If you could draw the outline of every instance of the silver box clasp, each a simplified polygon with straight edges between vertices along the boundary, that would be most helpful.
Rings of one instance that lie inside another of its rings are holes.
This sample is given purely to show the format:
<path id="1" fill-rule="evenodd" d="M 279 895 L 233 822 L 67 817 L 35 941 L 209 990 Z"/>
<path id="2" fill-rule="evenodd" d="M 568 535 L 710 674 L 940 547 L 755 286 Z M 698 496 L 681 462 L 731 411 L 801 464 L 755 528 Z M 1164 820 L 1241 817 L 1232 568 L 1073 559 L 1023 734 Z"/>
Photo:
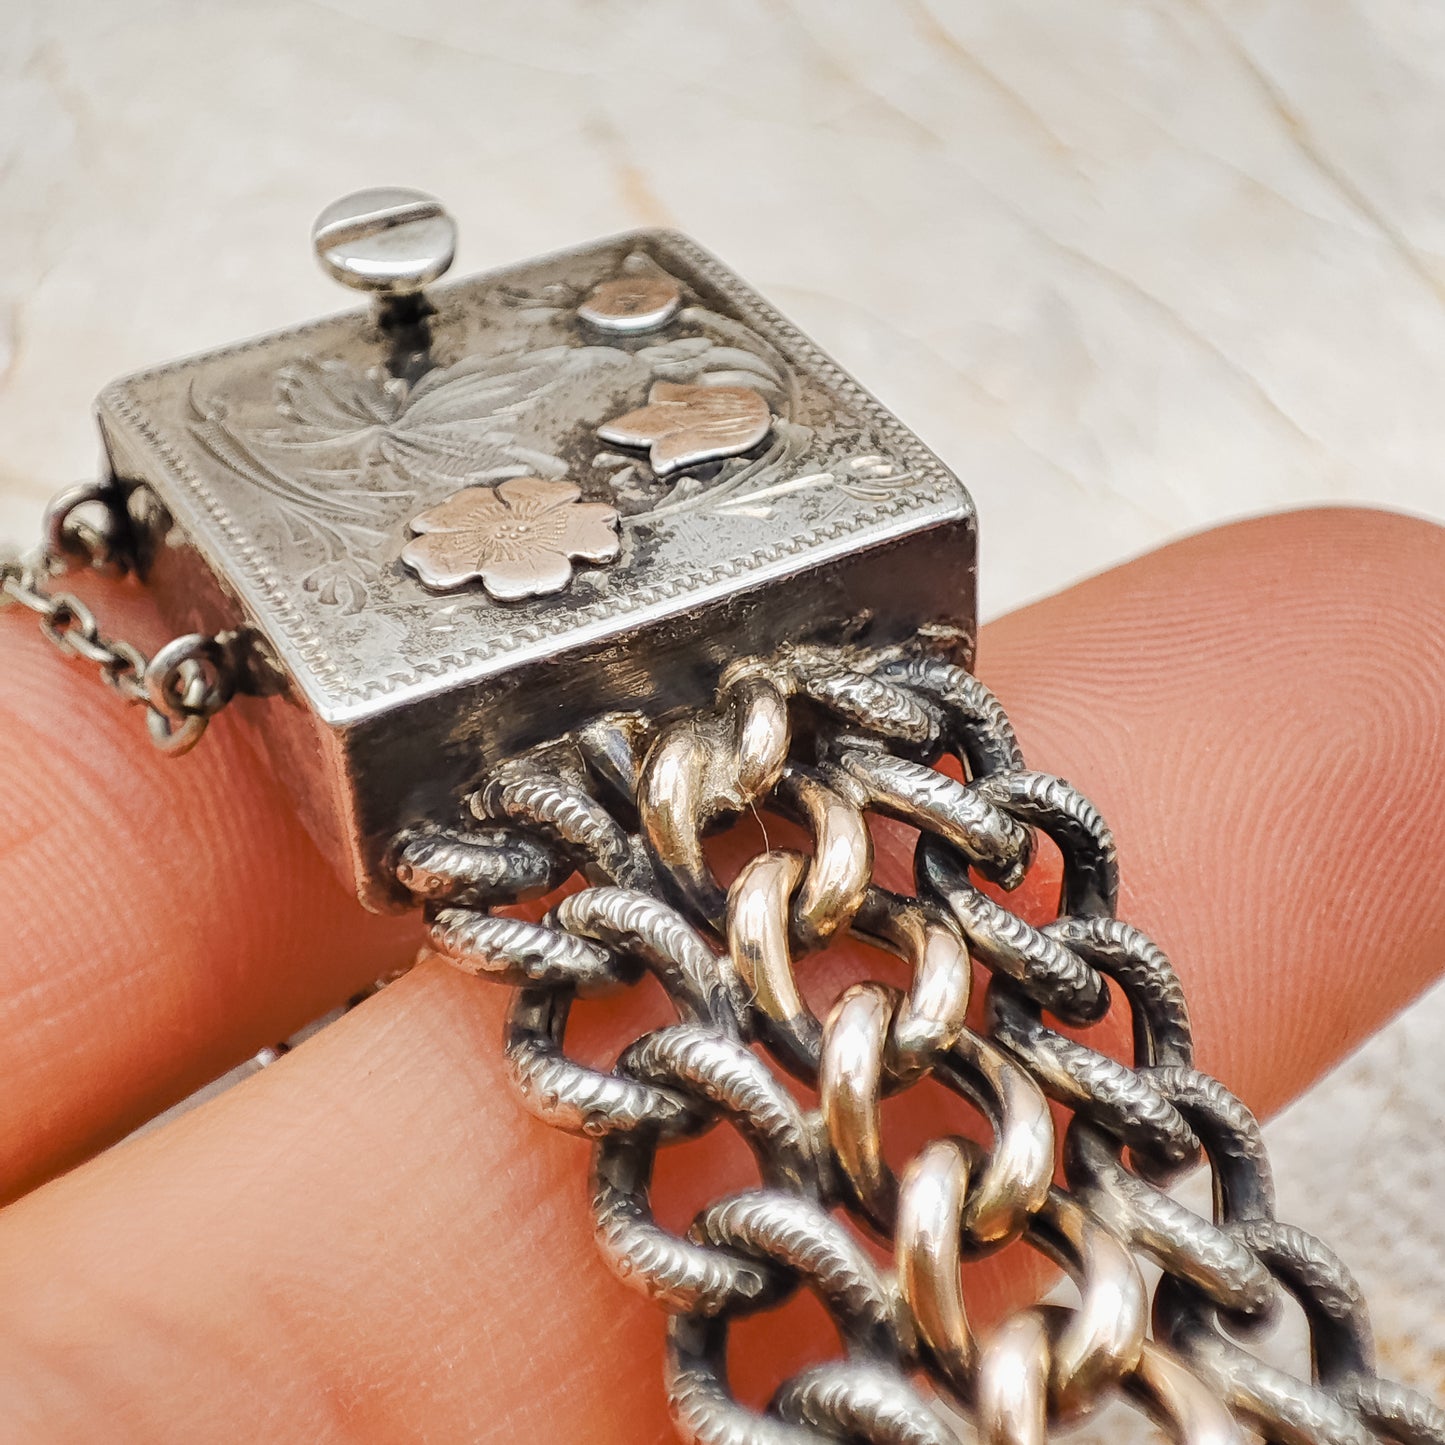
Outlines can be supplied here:
<path id="1" fill-rule="evenodd" d="M 296 799 L 313 838 L 374 909 L 401 903 L 386 853 L 398 830 L 448 815 L 488 763 L 610 709 L 661 711 L 705 701 L 729 660 L 810 639 L 892 645 L 925 628 L 967 663 L 974 633 L 975 517 L 967 491 L 915 436 L 716 259 L 676 233 L 641 231 L 434 288 L 422 298 L 386 251 L 360 283 L 385 294 L 382 308 L 341 315 L 126 378 L 100 396 L 100 426 L 116 480 L 154 491 L 170 521 L 146 573 L 170 622 L 185 630 L 242 629 L 277 682 L 236 709 Z M 371 242 L 343 217 L 330 225 L 328 265 L 343 269 Z M 436 251 L 436 216 L 416 214 Z"/>

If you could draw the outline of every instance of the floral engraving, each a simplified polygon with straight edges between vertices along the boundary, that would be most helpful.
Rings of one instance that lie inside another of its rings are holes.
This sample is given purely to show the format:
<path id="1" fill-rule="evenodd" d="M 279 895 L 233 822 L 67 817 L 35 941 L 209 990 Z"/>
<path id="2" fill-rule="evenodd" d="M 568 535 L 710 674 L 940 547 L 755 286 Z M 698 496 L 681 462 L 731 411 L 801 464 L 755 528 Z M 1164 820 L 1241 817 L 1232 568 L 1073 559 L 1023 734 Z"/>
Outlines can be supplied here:
<path id="1" fill-rule="evenodd" d="M 420 501 L 455 488 L 525 475 L 562 478 L 570 468 L 556 444 L 554 418 L 561 410 L 591 408 L 593 417 L 606 415 L 618 392 L 646 383 L 647 366 L 614 347 L 550 344 L 472 355 L 408 382 L 378 367 L 361 370 L 341 361 L 306 358 L 283 365 L 276 373 L 271 409 L 260 416 L 233 408 L 225 397 L 191 391 L 191 434 L 204 451 L 268 499 L 277 532 L 293 554 L 305 590 L 323 606 L 349 616 L 365 607 L 387 553 L 386 538 Z"/>
<path id="2" fill-rule="evenodd" d="M 705 461 L 741 455 L 764 440 L 772 424 L 772 412 L 766 400 L 752 387 L 725 385 L 691 385 L 659 380 L 651 388 L 648 405 L 602 424 L 597 433 L 604 440 L 617 445 L 650 449 L 649 456 L 654 471 L 661 477 Z"/>
<path id="3" fill-rule="evenodd" d="M 252 430 L 249 438 L 260 447 L 280 449 L 310 470 L 341 474 L 370 490 L 405 485 L 419 488 L 514 475 L 523 469 L 559 476 L 567 469 L 561 457 L 526 445 L 528 413 L 555 405 L 557 394 L 578 383 L 589 370 L 627 371 L 630 358 L 606 347 L 545 346 L 529 350 L 469 357 L 452 365 L 433 369 L 412 384 L 375 367 L 361 373 L 341 362 L 306 359 L 279 369 L 274 403 L 285 425 Z"/>
<path id="4" fill-rule="evenodd" d="M 887 499 L 911 483 L 906 469 L 874 455 L 816 459 L 830 444 L 801 407 L 797 367 L 761 329 L 708 307 L 646 252 L 635 252 L 608 277 L 496 289 L 487 330 L 469 338 L 463 354 L 399 373 L 338 357 L 292 354 L 271 374 L 268 394 L 243 396 L 193 383 L 185 422 L 193 445 L 265 503 L 261 529 L 313 607 L 342 619 L 370 612 L 399 582 L 392 570 L 412 518 L 434 518 L 464 494 L 473 497 L 456 515 L 477 523 L 515 508 L 497 488 L 524 477 L 566 485 L 565 503 L 611 513 L 605 532 L 571 552 L 556 546 L 538 567 L 551 586 L 522 584 L 495 541 L 477 541 L 469 559 L 457 525 L 422 526 L 407 548 L 410 570 L 438 592 L 482 583 L 493 596 L 528 595 L 568 587 L 572 561 L 616 560 L 619 532 L 637 541 L 627 555 L 642 559 L 723 519 L 824 521 L 857 500 Z M 587 504 L 567 479 L 586 478 Z"/>
<path id="5" fill-rule="evenodd" d="M 601 564 L 615 560 L 619 553 L 618 512 L 610 505 L 580 502 L 580 488 L 570 483 L 520 476 L 495 487 L 469 487 L 415 517 L 410 526 L 417 536 L 402 549 L 401 559 L 430 589 L 451 592 L 479 579 L 491 597 L 509 601 L 561 592 L 572 582 L 573 558 Z"/>

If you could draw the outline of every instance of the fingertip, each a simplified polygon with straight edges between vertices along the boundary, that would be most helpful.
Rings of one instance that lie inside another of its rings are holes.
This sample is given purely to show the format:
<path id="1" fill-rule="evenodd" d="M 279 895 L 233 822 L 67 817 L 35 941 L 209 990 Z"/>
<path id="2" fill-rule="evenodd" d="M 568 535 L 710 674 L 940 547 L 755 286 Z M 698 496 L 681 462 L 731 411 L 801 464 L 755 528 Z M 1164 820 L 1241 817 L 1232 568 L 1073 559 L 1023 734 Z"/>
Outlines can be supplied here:
<path id="1" fill-rule="evenodd" d="M 1428 984 L 1445 956 L 1445 912 L 1435 886 L 1445 853 L 1445 529 L 1416 517 L 1371 509 L 1329 507 L 1249 520 L 1189 538 L 1013 615 L 984 631 L 981 673 L 1009 705 L 1030 760 L 1081 785 L 1110 819 L 1121 850 L 1124 913 L 1159 938 L 1187 983 L 1202 1062 L 1264 1113 L 1277 1109 Z"/>

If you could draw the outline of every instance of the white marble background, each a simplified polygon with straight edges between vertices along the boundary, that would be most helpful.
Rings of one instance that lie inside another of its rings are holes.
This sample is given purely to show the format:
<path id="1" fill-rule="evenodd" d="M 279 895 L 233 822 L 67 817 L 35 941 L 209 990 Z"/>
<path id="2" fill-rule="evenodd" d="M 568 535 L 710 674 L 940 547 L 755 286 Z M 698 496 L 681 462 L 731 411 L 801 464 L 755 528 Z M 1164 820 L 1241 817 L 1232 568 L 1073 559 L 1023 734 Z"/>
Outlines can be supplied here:
<path id="1" fill-rule="evenodd" d="M 1360 499 L 1445 516 L 1445 6 L 1422 0 L 931 0 L 532 1 L 466 0 L 9 0 L 0 10 L 0 537 L 29 535 L 46 494 L 94 470 L 90 399 L 115 374 L 345 304 L 308 257 L 308 221 L 331 196 L 367 183 L 409 183 L 442 195 L 463 223 L 463 271 L 645 222 L 680 226 L 725 256 L 912 423 L 968 481 L 983 514 L 986 610 L 995 613 L 1174 536 L 1234 515 L 1320 500 Z M 1272 1127 L 1286 1214 L 1337 1242 L 1372 1291 L 1382 1353 L 1390 1367 L 1445 1390 L 1444 992 L 1437 990 Z"/>

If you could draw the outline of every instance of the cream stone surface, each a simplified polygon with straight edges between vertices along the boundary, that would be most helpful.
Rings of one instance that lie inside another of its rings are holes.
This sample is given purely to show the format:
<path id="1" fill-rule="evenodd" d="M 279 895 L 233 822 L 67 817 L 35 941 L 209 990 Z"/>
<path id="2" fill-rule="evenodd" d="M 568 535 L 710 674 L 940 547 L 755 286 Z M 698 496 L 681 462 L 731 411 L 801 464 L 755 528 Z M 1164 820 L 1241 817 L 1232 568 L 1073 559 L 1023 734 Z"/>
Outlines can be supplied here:
<path id="1" fill-rule="evenodd" d="M 199 5 L 175 0 L 8 0 L 0 35 L 0 538 L 28 537 L 48 493 L 95 468 L 90 399 L 115 374 L 349 304 L 308 255 L 308 222 L 333 195 L 368 184 L 414 185 L 443 196 L 462 224 L 461 272 L 643 223 L 678 226 L 724 256 L 912 424 L 965 479 L 982 513 L 984 606 L 993 614 L 1182 533 L 1242 514 L 1319 501 L 1364 501 L 1445 517 L 1445 10 L 1418 0 L 1041 0 L 699 3 L 578 0 L 313 0 Z M 1445 1387 L 1445 1049 L 1445 993 L 1437 990 L 1271 1127 L 1287 1215 L 1335 1242 L 1369 1287 L 1384 1361 L 1439 1392 Z"/>

